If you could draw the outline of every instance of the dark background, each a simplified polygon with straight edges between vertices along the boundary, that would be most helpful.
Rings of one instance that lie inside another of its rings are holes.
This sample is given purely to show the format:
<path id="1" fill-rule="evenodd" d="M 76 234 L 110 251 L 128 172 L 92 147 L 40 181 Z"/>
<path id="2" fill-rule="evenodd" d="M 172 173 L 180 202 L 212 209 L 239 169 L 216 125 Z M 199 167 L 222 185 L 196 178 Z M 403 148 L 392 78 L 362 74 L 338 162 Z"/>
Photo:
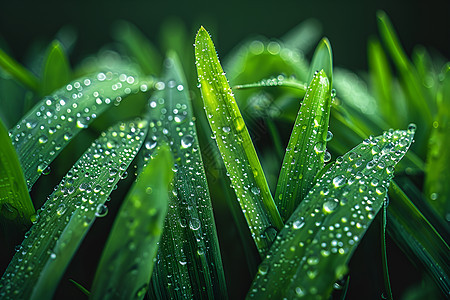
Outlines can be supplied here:
<path id="1" fill-rule="evenodd" d="M 33 43 L 37 42 L 48 43 L 62 26 L 71 25 L 78 34 L 78 39 L 70 58 L 74 66 L 80 59 L 96 52 L 103 46 L 112 40 L 110 32 L 115 21 L 122 19 L 130 21 L 139 27 L 157 45 L 161 24 L 170 17 L 175 17 L 185 23 L 194 40 L 195 32 L 201 24 L 214 34 L 214 40 L 220 55 L 228 53 L 232 48 L 246 37 L 257 34 L 275 38 L 281 36 L 295 25 L 308 18 L 316 18 L 323 26 L 323 34 L 329 38 L 333 47 L 335 65 L 355 70 L 366 69 L 366 45 L 368 37 L 377 33 L 375 11 L 380 8 L 386 11 L 399 35 L 406 52 L 410 54 L 415 44 L 422 44 L 428 48 L 437 50 L 448 59 L 450 52 L 450 32 L 449 27 L 450 2 L 445 0 L 413 1 L 409 0 L 391 1 L 362 1 L 358 0 L 344 1 L 226 1 L 219 2 L 189 1 L 148 1 L 142 0 L 120 1 L 115 0 L 103 1 L 60 1 L 2 1 L 0 12 L 0 42 L 3 38 L 14 57 L 20 61 L 26 61 L 26 55 Z"/>

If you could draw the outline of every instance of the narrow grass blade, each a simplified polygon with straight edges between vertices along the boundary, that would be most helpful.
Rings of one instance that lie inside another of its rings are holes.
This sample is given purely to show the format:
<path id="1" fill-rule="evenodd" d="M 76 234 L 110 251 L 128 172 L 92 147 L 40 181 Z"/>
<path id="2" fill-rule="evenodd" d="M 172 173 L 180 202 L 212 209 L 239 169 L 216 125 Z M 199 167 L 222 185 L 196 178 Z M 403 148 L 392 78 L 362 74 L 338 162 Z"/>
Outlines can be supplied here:
<path id="1" fill-rule="evenodd" d="M 449 168 L 450 162 L 450 153 L 449 149 L 450 145 L 448 134 L 450 126 L 449 117 L 450 119 L 450 62 L 443 69 L 441 88 L 437 95 L 437 99 L 438 113 L 436 119 L 433 124 L 429 141 L 428 154 L 426 166 L 425 189 L 424 188 L 427 201 L 446 222 L 450 222 L 450 187 L 448 183 L 450 176 L 450 172 Z"/>
<path id="2" fill-rule="evenodd" d="M 386 234 L 387 220 L 387 212 L 388 198 L 386 198 L 386 202 L 385 200 L 382 207 L 382 211 L 381 234 L 381 252 L 383 268 L 383 274 L 386 294 L 387 296 L 387 300 L 391 300 L 393 299 L 390 281 L 389 276 L 389 272 L 387 256 Z"/>
<path id="3" fill-rule="evenodd" d="M 27 234 L 25 239 L 14 256 L 0 281 L 0 298 L 5 299 L 50 299 L 54 292 L 63 273 L 77 249 L 96 217 L 101 217 L 107 214 L 106 200 L 138 151 L 144 139 L 148 124 L 146 121 L 136 121 L 118 124 L 102 134 L 91 146 L 71 169 L 39 211 L 35 223 Z"/>
<path id="4" fill-rule="evenodd" d="M 139 29 L 129 22 L 123 21 L 119 21 L 116 25 L 113 34 L 116 40 L 124 46 L 132 58 L 134 58 L 143 71 L 145 75 L 155 74 L 159 74 L 161 69 L 162 58 L 160 54 L 153 44 L 149 41 Z"/>
<path id="5" fill-rule="evenodd" d="M 27 88 L 37 93 L 39 89 L 39 80 L 29 71 L 9 56 L 2 50 L 0 48 L 0 67 L 16 80 L 22 84 Z"/>
<path id="6" fill-rule="evenodd" d="M 141 89 L 146 90 L 148 82 L 142 81 L 135 75 L 107 72 L 102 72 L 95 75 L 79 79 L 69 84 L 52 95 L 46 97 L 27 113 L 9 132 L 14 146 L 17 152 L 26 180 L 27 185 L 29 190 L 51 162 L 76 134 L 89 125 L 92 121 L 115 103 L 118 104 L 122 98 Z"/>
<path id="7" fill-rule="evenodd" d="M 304 84 L 298 81 L 293 79 L 286 78 L 283 76 L 268 79 L 264 79 L 254 83 L 244 84 L 237 85 L 232 88 L 237 89 L 259 88 L 264 87 L 279 87 L 279 86 L 292 88 L 300 92 L 302 92 L 301 96 L 303 96 L 305 93 L 307 89 L 307 85 Z"/>
<path id="8" fill-rule="evenodd" d="M 0 181 L 1 185 L 0 192 L 0 217 L 14 220 L 27 226 L 31 225 L 32 219 L 35 213 L 35 210 L 26 186 L 24 176 L 15 150 L 11 143 L 7 130 L 1 119 L 0 122 Z"/>
<path id="9" fill-rule="evenodd" d="M 436 283 L 447 298 L 450 294 L 450 267 L 448 257 L 450 249 L 446 242 L 433 227 L 394 181 L 389 191 L 390 203 L 388 210 L 388 222 L 389 220 L 388 232 L 396 243 L 409 257 L 414 264 L 422 266 Z"/>
<path id="10" fill-rule="evenodd" d="M 304 297 L 308 299 L 326 299 L 332 290 L 334 282 L 347 272 L 347 264 L 359 242 L 381 207 L 386 196 L 387 190 L 394 171 L 394 167 L 407 151 L 413 139 L 415 126 L 411 126 L 408 131 L 389 131 L 378 137 L 367 139 L 343 156 L 338 158 L 331 168 L 319 179 L 306 198 L 302 201 L 277 237 L 266 258 L 260 266 L 247 298 L 266 299 L 270 297 L 274 299 Z"/>
<path id="11" fill-rule="evenodd" d="M 329 116 L 330 116 L 331 96 L 330 82 L 322 69 L 314 77 L 310 84 L 294 125 L 284 158 L 279 177 L 275 197 L 275 202 L 279 210 L 283 221 L 287 220 L 298 205 L 304 198 L 313 185 L 316 174 L 323 168 L 326 150 Z"/>
<path id="12" fill-rule="evenodd" d="M 71 70 L 67 56 L 62 46 L 59 42 L 60 41 L 54 40 L 48 48 L 44 63 L 41 86 L 41 96 L 49 95 L 58 89 L 62 88 L 64 85 L 68 84 L 71 78 Z"/>
<path id="13" fill-rule="evenodd" d="M 167 214 L 168 198 L 168 188 L 173 176 L 173 159 L 169 147 L 165 146 L 155 151 L 155 155 L 144 169 L 124 201 L 116 218 L 101 258 L 91 290 L 91 299 L 144 299 L 150 280 L 159 240 L 163 229 L 164 220 Z"/>
<path id="14" fill-rule="evenodd" d="M 281 39 L 285 44 L 285 46 L 291 49 L 295 49 L 304 53 L 308 52 L 317 42 L 319 40 L 321 31 L 322 31 L 321 24 L 315 19 L 307 19 L 295 27 L 285 34 L 283 36 Z"/>
<path id="15" fill-rule="evenodd" d="M 306 82 L 309 83 L 313 80 L 313 77 L 317 71 L 323 70 L 325 74 L 328 78 L 330 87 L 332 87 L 333 75 L 333 69 L 332 50 L 330 42 L 327 38 L 323 38 L 317 46 L 311 62 L 308 78 Z"/>
<path id="16" fill-rule="evenodd" d="M 203 100 L 210 125 L 229 175 L 232 184 L 243 212 L 245 215 L 254 239 L 261 256 L 267 251 L 277 231 L 281 229 L 283 225 L 281 218 L 272 197 L 266 180 L 247 129 L 219 61 L 212 41 L 206 30 L 202 26 L 196 36 L 195 45 L 195 51 L 198 76 Z"/>
<path id="17" fill-rule="evenodd" d="M 170 145 L 175 161 L 174 169 L 175 173 L 169 200 L 169 208 L 157 255 L 149 294 L 158 299 L 226 298 L 226 290 L 221 257 L 206 177 L 199 147 L 192 108 L 190 101 L 188 87 L 179 61 L 174 52 L 170 52 L 164 64 L 164 80 L 156 84 L 157 90 L 152 97 L 149 104 L 150 133 L 145 144 L 144 157 L 150 157 L 156 145 L 167 139 Z"/>

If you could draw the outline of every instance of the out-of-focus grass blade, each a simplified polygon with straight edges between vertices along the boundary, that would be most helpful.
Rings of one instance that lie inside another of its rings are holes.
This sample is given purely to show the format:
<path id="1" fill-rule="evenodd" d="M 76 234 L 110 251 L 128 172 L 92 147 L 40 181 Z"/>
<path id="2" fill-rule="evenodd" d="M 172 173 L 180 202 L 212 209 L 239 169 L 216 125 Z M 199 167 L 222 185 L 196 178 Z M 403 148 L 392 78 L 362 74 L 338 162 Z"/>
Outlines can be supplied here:
<path id="1" fill-rule="evenodd" d="M 450 119 L 450 62 L 443 69 L 441 88 L 437 95 L 437 101 L 438 111 L 436 120 L 434 121 L 429 142 L 429 148 L 426 167 L 425 190 L 427 201 L 447 222 L 450 222 L 450 187 L 448 183 L 450 176 L 450 171 L 448 166 L 450 165 L 450 145 L 448 133 L 450 126 L 449 117 Z"/>
<path id="2" fill-rule="evenodd" d="M 387 300 L 391 300 L 393 299 L 390 281 L 389 277 L 389 272 L 387 256 L 386 237 L 387 215 L 387 211 L 388 199 L 387 197 L 383 204 L 382 209 L 381 235 L 381 252 L 383 268 L 383 274 L 385 286 L 385 290 L 387 295 Z"/>
<path id="3" fill-rule="evenodd" d="M 389 120 L 391 125 L 397 127 L 403 125 L 406 116 L 403 114 L 396 114 L 399 108 L 397 103 L 400 99 L 392 99 L 392 76 L 388 61 L 386 56 L 380 43 L 377 39 L 370 39 L 368 45 L 368 55 L 369 67 L 373 89 L 377 98 L 378 107 L 383 116 L 384 120 Z M 392 118 L 393 115 L 397 116 L 396 118 Z"/>
<path id="4" fill-rule="evenodd" d="M 156 145 L 167 139 L 171 147 L 175 161 L 174 168 L 175 172 L 173 184 L 171 188 L 168 213 L 158 250 L 149 294 L 158 299 L 226 298 L 226 289 L 220 251 L 217 237 L 209 192 L 195 128 L 195 121 L 189 96 L 189 92 L 180 63 L 175 53 L 170 52 L 164 64 L 164 80 L 156 84 L 157 90 L 150 100 L 149 105 L 150 133 L 145 143 L 144 152 L 144 158 L 150 157 Z"/>
<path id="5" fill-rule="evenodd" d="M 307 19 L 300 24 L 295 27 L 285 34 L 281 39 L 285 44 L 285 46 L 291 49 L 295 49 L 302 52 L 306 53 L 316 44 L 320 37 L 321 30 L 321 24 L 315 19 Z"/>
<path id="6" fill-rule="evenodd" d="M 161 69 L 162 58 L 160 54 L 153 44 L 149 41 L 139 29 L 129 22 L 123 21 L 119 21 L 116 25 L 113 35 L 117 41 L 121 43 L 135 60 L 141 68 L 145 75 L 155 74 L 159 74 Z"/>
<path id="7" fill-rule="evenodd" d="M 330 87 L 332 87 L 333 77 L 333 69 L 332 50 L 330 42 L 327 38 L 323 38 L 319 43 L 316 49 L 311 62 L 309 72 L 308 78 L 306 82 L 309 84 L 313 79 L 316 72 L 323 70 L 328 78 Z"/>
<path id="8" fill-rule="evenodd" d="M 0 67 L 16 80 L 22 84 L 29 89 L 37 93 L 39 89 L 39 82 L 38 78 L 8 55 L 4 51 L 0 49 Z"/>
<path id="9" fill-rule="evenodd" d="M 315 75 L 308 88 L 294 125 L 284 158 L 279 177 L 275 197 L 275 202 L 278 208 L 283 221 L 287 220 L 298 205 L 304 198 L 313 185 L 316 174 L 323 168 L 326 149 L 328 126 L 331 102 L 331 91 L 329 81 L 323 69 Z"/>
<path id="10" fill-rule="evenodd" d="M 333 287 L 334 282 L 347 272 L 347 264 L 353 252 L 370 224 L 381 207 L 386 196 L 387 190 L 394 171 L 394 167 L 407 151 L 413 139 L 415 126 L 411 125 L 408 131 L 401 130 L 384 132 L 381 136 L 367 139 L 343 156 L 338 158 L 334 164 L 316 183 L 307 196 L 296 209 L 275 241 L 261 265 L 248 294 L 248 298 L 266 299 L 270 297 L 274 299 L 304 297 L 308 299 L 327 299 Z"/>
<path id="11" fill-rule="evenodd" d="M 389 196 L 391 200 L 388 209 L 388 232 L 397 244 L 410 258 L 415 264 L 420 263 L 437 284 L 447 298 L 450 294 L 450 267 L 448 258 L 449 246 L 428 221 L 414 205 L 408 197 L 394 181 L 389 191 Z"/>
<path id="12" fill-rule="evenodd" d="M 254 240 L 261 255 L 265 254 L 271 244 L 276 233 L 283 225 L 281 218 L 272 197 L 266 180 L 247 129 L 219 61 L 212 41 L 207 31 L 202 26 L 196 36 L 195 45 L 196 64 L 199 82 L 206 113 L 213 133 L 241 207 L 245 215 Z"/>
<path id="13" fill-rule="evenodd" d="M 56 39 L 48 48 L 46 57 L 44 63 L 41 86 L 41 96 L 49 95 L 58 89 L 70 82 L 71 76 L 71 70 L 67 56 L 62 46 Z"/>
<path id="14" fill-rule="evenodd" d="M 116 218 L 97 269 L 91 292 L 91 299 L 143 299 L 147 290 L 153 268 L 154 260 L 167 211 L 168 201 L 168 187 L 173 175 L 173 159 L 169 147 L 165 146 L 155 151 L 155 155 L 144 169 L 124 201 Z"/>
<path id="15" fill-rule="evenodd" d="M 254 83 L 242 84 L 237 85 L 232 88 L 237 89 L 259 88 L 264 87 L 279 87 L 279 86 L 292 88 L 302 93 L 302 97 L 306 91 L 307 87 L 308 86 L 296 80 L 288 78 L 283 77 L 285 76 L 280 76 L 275 78 L 264 79 Z"/>
<path id="16" fill-rule="evenodd" d="M 38 212 L 36 222 L 32 227 L 0 280 L 0 299 L 50 299 L 54 292 L 62 275 L 88 230 L 96 218 L 106 215 L 107 209 L 105 202 L 119 180 L 138 151 L 144 139 L 148 124 L 146 121 L 136 121 L 118 124 L 102 134 L 83 155 L 67 174 L 43 206 Z"/>
<path id="17" fill-rule="evenodd" d="M 29 191 L 34 183 L 62 149 L 66 146 L 73 137 L 89 125 L 92 121 L 115 103 L 119 103 L 123 97 L 141 90 L 147 90 L 149 83 L 134 75 L 109 72 L 97 74 L 74 81 L 56 92 L 51 96 L 46 97 L 33 108 L 11 129 L 9 133 L 19 158 L 26 180 Z"/>
<path id="18" fill-rule="evenodd" d="M 7 130 L 0 118 L 0 184 L 0 217 L 14 220 L 27 226 L 31 225 L 33 215 L 35 214 L 35 210 L 26 186 L 24 176 L 15 150 L 11 143 Z"/>

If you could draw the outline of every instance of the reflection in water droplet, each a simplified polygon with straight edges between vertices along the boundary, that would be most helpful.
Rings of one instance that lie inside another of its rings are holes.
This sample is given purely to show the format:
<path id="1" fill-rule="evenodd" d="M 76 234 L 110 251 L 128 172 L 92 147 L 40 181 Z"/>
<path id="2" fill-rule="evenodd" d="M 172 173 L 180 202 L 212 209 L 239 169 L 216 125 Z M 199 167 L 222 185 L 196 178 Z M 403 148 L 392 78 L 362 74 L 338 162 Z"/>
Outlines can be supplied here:
<path id="1" fill-rule="evenodd" d="M 108 211 L 108 210 L 107 206 L 103 204 L 99 204 L 96 209 L 95 215 L 98 217 L 103 217 L 107 215 Z"/>
<path id="2" fill-rule="evenodd" d="M 193 142 L 194 142 L 194 139 L 192 135 L 186 135 L 184 136 L 183 136 L 181 140 L 181 144 L 182 148 L 187 148 L 191 147 Z"/>
<path id="3" fill-rule="evenodd" d="M 43 144 L 47 142 L 48 141 L 48 137 L 44 135 L 40 136 L 38 140 L 39 142 L 39 143 Z"/>
<path id="4" fill-rule="evenodd" d="M 335 199 L 330 199 L 326 201 L 325 201 L 323 205 L 323 211 L 326 213 L 332 213 L 337 207 L 339 203 L 339 200 Z"/>

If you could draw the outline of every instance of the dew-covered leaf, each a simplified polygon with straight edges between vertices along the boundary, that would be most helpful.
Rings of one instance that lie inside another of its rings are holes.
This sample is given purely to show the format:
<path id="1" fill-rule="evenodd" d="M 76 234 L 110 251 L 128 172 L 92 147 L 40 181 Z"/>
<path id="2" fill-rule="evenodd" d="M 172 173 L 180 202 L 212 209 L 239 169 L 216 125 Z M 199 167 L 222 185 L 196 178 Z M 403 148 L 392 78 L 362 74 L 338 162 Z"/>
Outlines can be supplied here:
<path id="1" fill-rule="evenodd" d="M 167 211 L 168 201 L 168 188 L 173 176 L 173 158 L 167 145 L 155 151 L 154 156 L 140 174 L 136 182 L 126 197 L 116 218 L 101 258 L 91 290 L 91 299 L 143 299 L 147 290 L 153 268 L 154 260 Z"/>
<path id="2" fill-rule="evenodd" d="M 439 287 L 444 295 L 450 296 L 450 266 L 448 258 L 448 254 L 450 249 L 446 241 L 429 222 L 416 207 L 405 193 L 396 182 L 393 182 L 389 191 L 390 203 L 388 210 L 388 232 L 398 246 L 408 255 L 410 259 L 415 265 L 422 266 Z M 416 190 L 412 191 L 415 195 L 420 195 L 420 191 Z M 445 227 L 446 233 L 448 236 L 448 227 Z"/>
<path id="3" fill-rule="evenodd" d="M 80 244 L 96 217 L 106 216 L 107 210 L 106 202 L 109 195 L 137 153 L 144 139 L 148 124 L 146 121 L 137 120 L 130 122 L 118 124 L 103 133 L 82 156 L 66 175 L 49 198 L 38 212 L 35 223 L 25 237 L 0 281 L 0 299 L 47 299 L 51 298 L 61 277 Z"/>
<path id="4" fill-rule="evenodd" d="M 42 173 L 74 136 L 89 125 L 92 121 L 115 103 L 119 103 L 123 97 L 140 90 L 147 90 L 148 82 L 142 81 L 137 76 L 128 74 L 111 72 L 101 72 L 95 75 L 79 79 L 67 85 L 50 96 L 46 97 L 27 113 L 9 132 L 13 145 L 18 153 L 19 160 L 25 175 L 27 185 L 29 190 Z"/>
<path id="5" fill-rule="evenodd" d="M 198 78 L 207 117 L 237 197 L 246 218 L 254 240 L 261 255 L 265 254 L 271 244 L 276 233 L 282 226 L 281 218 L 272 197 L 266 180 L 248 131 L 220 63 L 212 41 L 206 30 L 202 27 L 198 32 L 195 43 L 195 50 Z"/>
<path id="6" fill-rule="evenodd" d="M 319 43 L 316 49 L 312 59 L 309 71 L 309 73 L 306 83 L 310 83 L 313 79 L 314 74 L 318 71 L 323 70 L 329 81 L 330 87 L 332 86 L 333 78 L 333 69 L 332 50 L 330 42 L 327 38 L 323 38 Z"/>
<path id="7" fill-rule="evenodd" d="M 411 125 L 407 131 L 389 131 L 380 136 L 367 139 L 343 156 L 338 158 L 331 168 L 318 180 L 307 196 L 300 204 L 280 232 L 260 267 L 248 294 L 248 298 L 265 299 L 271 297 L 275 299 L 303 297 L 310 299 L 327 299 L 335 281 L 347 273 L 347 264 L 360 240 L 383 204 L 389 184 L 394 172 L 394 167 L 407 151 L 413 139 L 415 126 Z"/>
<path id="8" fill-rule="evenodd" d="M 24 176 L 15 150 L 11 143 L 7 130 L 1 119 L 0 122 L 0 204 L 0 217 L 14 220 L 27 226 L 31 225 L 33 215 L 35 214 L 35 210 L 26 186 Z"/>
<path id="9" fill-rule="evenodd" d="M 225 283 L 221 258 L 207 183 L 199 146 L 193 113 L 185 78 L 179 61 L 174 52 L 170 52 L 164 63 L 164 70 L 163 81 L 156 83 L 157 91 L 153 94 L 149 102 L 149 109 L 150 131 L 143 150 L 144 159 L 148 159 L 157 145 L 167 140 L 171 146 L 175 161 L 173 169 L 175 173 L 169 200 L 169 208 L 157 254 L 149 294 L 158 299 L 220 298 L 226 295 Z"/>
<path id="10" fill-rule="evenodd" d="M 322 169 L 325 161 L 329 161 L 331 157 L 329 153 L 326 149 L 327 140 L 331 139 L 332 135 L 328 130 L 328 126 L 331 102 L 331 93 L 329 81 L 323 69 L 315 75 L 308 88 L 297 117 L 291 135 L 286 151 L 278 180 L 275 198 L 275 202 L 284 221 L 288 219 L 294 210 L 306 195 L 313 185 L 316 174 Z"/>
<path id="11" fill-rule="evenodd" d="M 41 95 L 49 95 L 58 89 L 61 88 L 69 82 L 71 78 L 71 70 L 67 56 L 63 47 L 58 40 L 52 42 L 47 50 L 47 54 L 45 58 L 44 63 L 41 85 Z"/>
<path id="12" fill-rule="evenodd" d="M 22 84 L 27 88 L 35 92 L 38 92 L 39 86 L 39 81 L 37 77 L 28 70 L 21 65 L 11 57 L 7 55 L 4 51 L 0 49 L 0 67 L 16 80 Z"/>

